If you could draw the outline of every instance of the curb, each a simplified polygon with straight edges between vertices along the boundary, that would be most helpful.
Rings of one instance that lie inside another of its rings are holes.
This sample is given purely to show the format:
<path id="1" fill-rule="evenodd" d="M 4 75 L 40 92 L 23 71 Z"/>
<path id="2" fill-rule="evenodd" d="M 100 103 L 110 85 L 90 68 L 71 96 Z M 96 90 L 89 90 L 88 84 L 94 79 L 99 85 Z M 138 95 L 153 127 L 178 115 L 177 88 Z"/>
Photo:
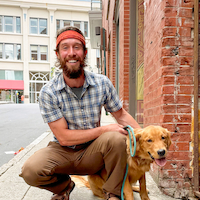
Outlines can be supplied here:
<path id="1" fill-rule="evenodd" d="M 13 158 L 7 163 L 1 166 L 0 169 L 0 176 L 5 173 L 8 169 L 18 162 L 31 150 L 45 138 L 52 132 L 50 130 L 45 132 L 44 133 L 31 143 L 21 151 Z"/>

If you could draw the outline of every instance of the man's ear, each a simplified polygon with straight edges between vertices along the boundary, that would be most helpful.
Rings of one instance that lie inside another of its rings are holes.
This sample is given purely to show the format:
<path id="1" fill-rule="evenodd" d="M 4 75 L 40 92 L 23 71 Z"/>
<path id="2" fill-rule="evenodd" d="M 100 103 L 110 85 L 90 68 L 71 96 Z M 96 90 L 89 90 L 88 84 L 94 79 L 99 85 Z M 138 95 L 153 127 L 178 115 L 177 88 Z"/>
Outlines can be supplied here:
<path id="1" fill-rule="evenodd" d="M 87 48 L 84 53 L 85 53 L 85 58 L 87 54 Z"/>
<path id="2" fill-rule="evenodd" d="M 59 53 L 56 51 L 55 51 L 57 58 L 60 59 Z"/>

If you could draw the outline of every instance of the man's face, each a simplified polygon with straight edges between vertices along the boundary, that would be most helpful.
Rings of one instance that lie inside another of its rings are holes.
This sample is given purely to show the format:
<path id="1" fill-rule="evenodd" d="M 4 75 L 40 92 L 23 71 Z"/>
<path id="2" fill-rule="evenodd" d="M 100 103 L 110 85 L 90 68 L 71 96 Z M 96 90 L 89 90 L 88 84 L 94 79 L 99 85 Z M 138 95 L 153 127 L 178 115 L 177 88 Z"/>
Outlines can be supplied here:
<path id="1" fill-rule="evenodd" d="M 57 54 L 58 59 L 60 60 L 61 68 L 63 69 L 63 73 L 69 78 L 73 78 L 74 79 L 80 77 L 81 74 L 83 73 L 84 61 L 86 54 L 84 51 L 82 42 L 80 40 L 74 39 L 68 38 L 70 39 L 65 39 L 60 42 L 59 47 L 59 51 Z"/>

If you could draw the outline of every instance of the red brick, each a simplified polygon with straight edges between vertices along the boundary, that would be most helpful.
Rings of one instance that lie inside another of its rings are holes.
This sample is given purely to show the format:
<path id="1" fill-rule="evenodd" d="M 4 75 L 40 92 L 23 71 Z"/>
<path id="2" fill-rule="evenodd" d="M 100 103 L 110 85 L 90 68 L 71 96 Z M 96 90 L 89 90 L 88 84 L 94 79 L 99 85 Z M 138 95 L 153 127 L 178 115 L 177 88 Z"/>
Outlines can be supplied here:
<path id="1" fill-rule="evenodd" d="M 180 90 L 179 88 L 178 94 L 193 94 L 194 90 L 194 87 L 192 86 L 180 86 Z"/>
<path id="2" fill-rule="evenodd" d="M 174 94 L 175 89 L 174 86 L 163 86 L 163 90 L 162 88 L 163 94 Z"/>
<path id="3" fill-rule="evenodd" d="M 178 25 L 181 27 L 187 27 L 194 28 L 194 20 L 191 18 L 179 18 L 178 23 L 179 21 Z"/>
<path id="4" fill-rule="evenodd" d="M 185 17 L 192 18 L 192 9 L 190 8 L 179 8 L 179 17 Z"/>
<path id="5" fill-rule="evenodd" d="M 164 66 L 171 65 L 176 65 L 180 62 L 179 61 L 177 57 L 163 57 L 162 59 L 162 63 Z"/>
<path id="6" fill-rule="evenodd" d="M 168 18 L 169 17 L 165 18 L 165 23 L 164 21 L 165 25 L 166 26 L 177 26 L 177 18 L 172 18 L 170 17 Z"/>
<path id="7" fill-rule="evenodd" d="M 193 56 L 194 54 L 194 49 L 193 48 L 185 47 L 180 47 L 179 51 L 179 55 L 182 56 Z"/>
<path id="8" fill-rule="evenodd" d="M 168 156 L 167 156 L 169 160 L 190 160 L 191 158 L 191 153 L 189 152 L 168 152 Z"/>
<path id="9" fill-rule="evenodd" d="M 179 104 L 191 104 L 192 103 L 191 99 L 193 98 L 191 96 L 181 95 L 177 95 L 176 100 L 175 102 Z"/>
<path id="10" fill-rule="evenodd" d="M 177 38 L 173 37 L 169 37 L 171 38 L 163 38 L 162 43 L 162 47 L 170 46 L 174 46 L 178 45 L 178 43 Z"/>
<path id="11" fill-rule="evenodd" d="M 177 15 L 177 8 L 173 7 L 167 7 L 164 9 L 164 13 L 165 17 L 176 17 Z"/>
<path id="12" fill-rule="evenodd" d="M 163 95 L 162 100 L 163 105 L 164 104 L 175 103 L 175 101 L 174 96 L 170 95 Z"/>
<path id="13" fill-rule="evenodd" d="M 185 85 L 190 84 L 188 85 L 194 84 L 193 77 L 194 76 L 179 76 L 177 82 L 177 84 L 184 84 Z"/>
<path id="14" fill-rule="evenodd" d="M 166 0 L 166 6 L 169 7 L 175 7 L 179 6 L 179 1 L 175 0 Z"/>
<path id="15" fill-rule="evenodd" d="M 185 27 L 180 27 L 178 32 L 181 37 L 191 37 L 191 28 Z"/>
<path id="16" fill-rule="evenodd" d="M 177 105 L 177 113 L 191 113 L 191 105 Z"/>
<path id="17" fill-rule="evenodd" d="M 182 134 L 184 133 L 179 134 L 181 133 L 173 133 L 171 137 L 172 141 L 177 141 L 175 142 L 182 141 L 186 141 L 190 142 L 191 140 L 191 135 L 189 132 L 188 134 L 186 133 Z"/>
<path id="18" fill-rule="evenodd" d="M 163 113 L 176 113 L 176 105 L 163 105 L 162 107 Z"/>
<path id="19" fill-rule="evenodd" d="M 181 142 L 180 144 L 180 142 L 176 144 L 178 152 L 179 151 L 189 151 L 190 146 L 188 142 Z"/>
<path id="20" fill-rule="evenodd" d="M 177 32 L 177 28 L 172 27 L 174 28 L 170 27 L 172 28 L 165 27 L 167 28 L 163 28 L 163 37 L 172 36 L 176 36 Z"/>
<path id="21" fill-rule="evenodd" d="M 175 83 L 175 76 L 164 76 L 166 77 L 162 77 L 161 85 L 162 84 L 163 85 L 170 85 Z"/>
<path id="22" fill-rule="evenodd" d="M 181 5 L 179 6 L 184 7 L 188 7 L 193 8 L 194 4 L 194 0 L 181 0 Z"/>

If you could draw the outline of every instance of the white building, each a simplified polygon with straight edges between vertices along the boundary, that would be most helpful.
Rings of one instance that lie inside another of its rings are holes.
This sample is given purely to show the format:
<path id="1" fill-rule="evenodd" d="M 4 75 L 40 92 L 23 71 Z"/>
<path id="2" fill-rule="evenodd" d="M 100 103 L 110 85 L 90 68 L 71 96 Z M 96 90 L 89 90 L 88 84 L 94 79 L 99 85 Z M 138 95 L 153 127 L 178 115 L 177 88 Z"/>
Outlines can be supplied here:
<path id="1" fill-rule="evenodd" d="M 40 89 L 44 84 L 50 80 L 51 76 L 55 71 L 54 66 L 56 59 L 55 52 L 54 52 L 56 40 L 56 31 L 64 26 L 71 25 L 79 27 L 85 35 L 86 39 L 86 46 L 88 49 L 88 70 L 97 72 L 96 63 L 96 50 L 92 50 L 90 42 L 89 21 L 88 11 L 92 8 L 90 2 L 61 0 L 0 0 L 0 101 L 10 101 L 16 103 L 20 103 L 24 99 L 24 103 L 36 103 L 38 99 Z"/>

